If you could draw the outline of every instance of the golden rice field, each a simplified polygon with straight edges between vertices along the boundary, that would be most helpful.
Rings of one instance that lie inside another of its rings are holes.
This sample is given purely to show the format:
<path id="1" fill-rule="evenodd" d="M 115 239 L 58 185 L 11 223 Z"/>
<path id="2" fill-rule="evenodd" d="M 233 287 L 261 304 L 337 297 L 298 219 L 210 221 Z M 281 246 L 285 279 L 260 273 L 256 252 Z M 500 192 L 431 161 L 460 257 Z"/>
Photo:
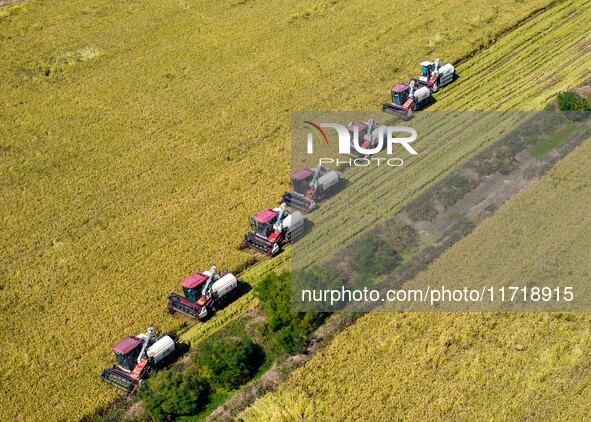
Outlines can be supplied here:
<path id="1" fill-rule="evenodd" d="M 369 315 L 337 337 L 333 343 L 293 376 L 279 391 L 265 396 L 240 415 L 245 420 L 335 420 L 346 419 L 375 420 L 469 420 L 511 419 L 583 420 L 589 412 L 589 363 L 585 352 L 590 346 L 589 319 L 583 314 L 458 314 L 376 313 Z M 591 271 L 587 235 L 590 223 L 587 210 L 591 204 L 589 155 L 591 140 L 563 160 L 550 175 L 515 197 L 490 220 L 478 227 L 473 234 L 456 245 L 410 285 L 468 285 L 475 283 L 532 285 L 551 280 L 564 284 L 584 285 Z M 492 47 L 461 66 L 462 83 L 445 89 L 445 101 L 455 99 L 459 109 L 540 109 L 557 93 L 553 90 L 569 79 L 583 81 L 590 76 L 589 48 L 584 48 L 591 40 L 583 23 L 591 21 L 588 2 L 570 2 L 543 14 L 508 34 Z M 465 99 L 474 89 L 488 89 L 492 94 L 479 100 Z M 555 61 L 559 46 L 570 52 Z M 537 84 L 546 76 L 552 76 L 552 84 Z M 522 75 L 530 73 L 538 75 L 528 83 Z M 446 108 L 444 100 L 432 109 Z M 519 42 L 520 37 L 529 39 L 528 43 Z M 514 95 L 504 95 L 505 88 Z M 502 83 L 504 75 L 512 76 Z M 551 66 L 539 66 L 547 61 Z M 524 63 L 532 63 L 524 70 Z"/>
<path id="2" fill-rule="evenodd" d="M 266 395 L 240 415 L 246 421 L 312 420 L 319 421 L 348 420 L 585 420 L 591 411 L 591 362 L 588 351 L 591 347 L 590 316 L 582 313 L 371 313 L 341 334 L 276 392 Z M 591 272 L 591 249 L 587 238 L 591 227 L 591 158 L 591 139 L 564 159 L 545 177 L 515 196 L 492 217 L 478 226 L 472 234 L 456 244 L 408 286 L 469 286 L 476 281 L 486 285 L 530 286 L 535 285 L 574 285 L 577 293 L 588 297 L 588 289 L 579 288 L 588 283 Z"/>
<path id="3" fill-rule="evenodd" d="M 143 0 L 123 2 L 115 0 L 48 2 L 34 0 L 0 11 L 0 55 L 3 67 L 0 77 L 0 213 L 3 235 L 0 239 L 0 330 L 4 335 L 0 365 L 0 394 L 7 399 L 0 408 L 0 420 L 74 420 L 117 397 L 114 391 L 99 383 L 100 369 L 112 364 L 109 347 L 121 338 L 144 330 L 149 323 L 164 331 L 174 329 L 184 320 L 166 314 L 165 297 L 186 275 L 214 264 L 234 270 L 249 264 L 250 256 L 238 250 L 242 233 L 247 230 L 246 216 L 275 203 L 287 185 L 289 170 L 289 118 L 291 110 L 314 109 L 344 110 L 380 107 L 390 85 L 417 73 L 418 62 L 435 54 L 449 60 L 466 55 L 548 1 L 461 2 L 462 8 L 425 2 L 419 10 L 410 0 L 386 8 L 381 1 L 285 1 L 280 6 L 260 0 L 189 3 L 185 1 L 163 0 L 156 5 Z M 254 304 L 252 296 L 247 294 L 213 320 L 186 333 L 185 338 L 196 342 Z M 584 76 L 566 63 L 563 78 L 554 82 L 543 95 L 576 85 Z M 487 92 L 475 81 L 484 108 L 498 106 L 486 102 Z M 265 266 L 243 276 L 254 285 Z M 584 18 L 583 2 L 565 2 Z M 451 95 L 470 80 L 464 77 L 446 92 Z M 416 22 L 409 35 L 404 16 L 412 16 Z M 264 261 L 271 268 L 286 262 Z M 552 9 L 566 13 L 561 2 Z M 463 8 L 469 8 L 475 12 L 465 16 Z"/>
<path id="4" fill-rule="evenodd" d="M 368 227 L 395 213 L 403 204 L 447 174 L 474 153 L 530 116 L 522 113 L 505 113 L 475 114 L 471 116 L 429 115 L 422 113 L 413 118 L 412 126 L 426 135 L 415 146 L 420 154 L 409 158 L 403 172 L 367 172 L 363 169 L 347 170 L 346 177 L 350 183 L 345 192 L 325 201 L 318 210 L 307 216 L 312 222 L 321 223 L 297 244 L 298 265 L 317 263 L 323 257 L 340 248 L 343 242 L 352 241 L 360 232 L 359 227 Z M 456 91 L 467 93 L 493 90 L 506 73 L 512 80 L 515 69 L 498 67 L 496 61 L 514 51 L 516 39 L 527 37 L 534 39 L 531 49 L 556 54 L 551 48 L 560 36 L 560 31 L 547 31 L 546 22 L 551 15 L 552 25 L 561 24 L 563 33 L 576 33 L 561 55 L 563 62 L 560 72 L 560 82 L 547 88 L 543 98 L 533 96 L 540 93 L 535 78 L 528 79 L 521 83 L 521 91 L 530 93 L 521 103 L 513 102 L 510 106 L 503 102 L 488 101 L 488 96 L 481 96 L 482 106 L 459 105 L 458 109 L 479 110 L 538 110 L 559 92 L 575 86 L 591 75 L 588 52 L 581 60 L 572 61 L 566 60 L 581 44 L 577 39 L 589 39 L 583 23 L 589 18 L 583 2 L 570 2 L 555 7 L 527 23 L 527 31 L 538 34 L 535 39 L 519 28 L 507 34 L 496 44 L 460 66 L 461 82 L 447 87 L 439 95 L 442 101 L 432 106 L 431 110 L 444 110 L 448 96 L 457 99 Z M 188 331 L 183 337 L 195 341 L 211 330 L 196 326 Z M 535 67 L 529 66 L 527 72 L 540 72 L 538 76 L 544 81 L 552 68 L 543 68 L 541 72 Z M 481 78 L 485 72 L 473 65 L 481 61 L 487 63 L 487 81 L 484 85 Z M 246 294 L 238 308 L 242 309 L 247 302 L 249 307 L 254 303 L 250 295 Z M 344 224 L 331 218 L 336 214 L 355 224 Z M 554 60 L 552 55 L 539 57 L 539 60 Z M 348 198 L 355 198 L 356 207 L 351 207 Z M 531 55 L 530 50 L 519 53 L 524 56 Z M 239 316 L 240 312 L 228 311 L 232 315 Z M 538 25 L 544 25 L 545 31 L 538 30 Z M 429 130 L 432 126 L 437 127 L 436 131 Z M 518 58 L 519 66 L 524 61 Z"/>

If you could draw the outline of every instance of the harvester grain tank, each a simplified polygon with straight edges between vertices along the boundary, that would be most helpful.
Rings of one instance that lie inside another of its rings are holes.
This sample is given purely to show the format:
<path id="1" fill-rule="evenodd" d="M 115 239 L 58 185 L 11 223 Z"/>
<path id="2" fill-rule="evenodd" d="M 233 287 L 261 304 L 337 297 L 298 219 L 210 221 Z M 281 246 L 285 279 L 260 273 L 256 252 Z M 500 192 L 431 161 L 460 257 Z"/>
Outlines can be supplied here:
<path id="1" fill-rule="evenodd" d="M 448 63 L 440 65 L 439 57 L 434 61 L 436 62 L 425 61 L 421 63 L 421 75 L 417 81 L 418 86 L 429 88 L 431 92 L 436 92 L 439 88 L 444 86 L 453 81 L 455 73 L 455 69 L 453 65 Z"/>
<path id="2" fill-rule="evenodd" d="M 184 296 L 176 293 L 170 293 L 168 296 L 168 307 L 173 311 L 180 312 L 192 318 L 202 320 L 227 303 L 238 289 L 238 281 L 235 276 L 229 273 L 228 274 L 218 275 L 216 266 L 212 266 L 210 271 L 206 271 L 194 274 L 186 278 L 181 284 Z"/>
<path id="3" fill-rule="evenodd" d="M 404 120 L 409 120 L 412 116 L 413 112 L 422 108 L 429 103 L 431 94 L 430 89 L 424 86 L 417 89 L 416 86 L 417 85 L 416 80 L 411 80 L 410 84 L 400 84 L 391 89 L 392 99 L 392 103 L 384 103 L 382 107 L 382 111 L 397 115 Z"/>
<path id="4" fill-rule="evenodd" d="M 287 212 L 286 208 L 286 204 L 283 202 L 279 208 L 269 209 L 261 212 L 255 216 L 249 218 L 252 231 L 244 235 L 244 243 L 246 246 L 268 255 L 272 256 L 279 252 L 284 245 L 291 242 L 303 234 L 305 218 L 300 211 Z"/>
<path id="5" fill-rule="evenodd" d="M 309 168 L 300 170 L 292 174 L 292 184 L 294 191 L 284 193 L 282 197 L 282 202 L 291 207 L 305 213 L 313 210 L 317 207 L 317 203 L 334 194 L 343 183 L 342 173 L 319 165 L 314 169 Z"/>
<path id="6" fill-rule="evenodd" d="M 149 327 L 147 332 L 139 334 L 136 336 L 128 336 L 112 347 L 112 350 L 117 362 L 112 368 L 103 370 L 100 378 L 106 383 L 129 395 L 135 393 L 142 379 L 147 378 L 153 369 L 164 362 L 169 357 L 173 355 L 175 351 L 175 343 L 173 339 L 167 335 L 161 336 L 155 336 L 153 327 Z"/>

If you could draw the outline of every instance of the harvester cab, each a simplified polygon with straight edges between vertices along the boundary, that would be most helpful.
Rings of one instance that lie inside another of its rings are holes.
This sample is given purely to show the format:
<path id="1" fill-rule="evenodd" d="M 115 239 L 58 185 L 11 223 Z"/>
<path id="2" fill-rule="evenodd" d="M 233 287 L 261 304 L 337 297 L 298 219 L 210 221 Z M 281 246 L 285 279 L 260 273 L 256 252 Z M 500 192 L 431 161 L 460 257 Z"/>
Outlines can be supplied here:
<path id="1" fill-rule="evenodd" d="M 109 369 L 102 370 L 101 379 L 106 383 L 129 395 L 135 393 L 142 379 L 147 378 L 155 366 L 160 363 L 174 352 L 175 348 L 175 343 L 170 336 L 154 336 L 154 331 L 153 327 L 149 327 L 147 332 L 133 336 L 128 336 L 111 348 L 118 364 Z"/>
<path id="2" fill-rule="evenodd" d="M 428 61 L 423 61 L 425 62 L 421 62 L 421 73 L 420 80 L 425 82 L 429 80 L 432 76 L 433 73 L 436 69 L 436 64 L 432 62 Z M 436 60 L 437 64 L 439 59 Z"/>
<path id="3" fill-rule="evenodd" d="M 268 238 L 275 233 L 273 227 L 278 218 L 280 211 L 273 209 L 268 209 L 253 217 L 249 217 L 249 222 L 251 227 L 252 233 L 259 236 L 264 238 Z M 282 214 L 286 211 L 281 211 Z"/>
<path id="4" fill-rule="evenodd" d="M 174 292 L 168 295 L 168 306 L 170 310 L 182 313 L 192 318 L 203 320 L 215 310 L 225 303 L 226 300 L 230 298 L 230 293 L 235 291 L 238 284 L 237 278 L 230 273 L 218 275 L 216 266 L 214 264 L 209 271 L 194 274 L 186 278 L 181 284 L 183 289 L 184 297 Z"/>
<path id="5" fill-rule="evenodd" d="M 265 254 L 272 256 L 279 252 L 282 246 L 290 242 L 302 234 L 304 229 L 304 218 L 301 212 L 297 211 L 290 213 L 286 210 L 286 203 L 282 203 L 280 207 L 263 211 L 255 216 L 249 218 L 251 228 L 251 232 L 245 234 L 244 239 L 245 246 L 249 247 Z"/>
<path id="6" fill-rule="evenodd" d="M 206 271 L 202 273 L 197 273 L 185 279 L 181 284 L 185 298 L 192 303 L 195 303 L 202 295 L 203 288 L 207 283 L 211 281 L 216 282 L 219 278 L 216 266 L 212 266 L 210 271 Z"/>
<path id="7" fill-rule="evenodd" d="M 282 197 L 282 202 L 291 207 L 305 213 L 314 210 L 317 206 L 317 202 L 321 201 L 335 192 L 343 180 L 340 172 L 319 165 L 314 169 L 309 168 L 300 170 L 292 174 L 292 184 L 294 191 L 284 193 Z M 253 225 L 259 225 L 251 217 L 251 226 L 256 233 L 256 231 Z"/>
<path id="8" fill-rule="evenodd" d="M 410 90 L 410 86 L 406 84 L 400 84 L 391 89 L 392 97 L 392 103 L 399 106 L 403 106 L 407 101 L 409 97 Z"/>
<path id="9" fill-rule="evenodd" d="M 118 367 L 130 373 L 134 369 L 137 364 L 137 360 L 140 355 L 141 348 L 143 341 L 138 337 L 134 336 L 130 336 L 117 343 L 112 349 L 113 353 L 116 359 Z"/>

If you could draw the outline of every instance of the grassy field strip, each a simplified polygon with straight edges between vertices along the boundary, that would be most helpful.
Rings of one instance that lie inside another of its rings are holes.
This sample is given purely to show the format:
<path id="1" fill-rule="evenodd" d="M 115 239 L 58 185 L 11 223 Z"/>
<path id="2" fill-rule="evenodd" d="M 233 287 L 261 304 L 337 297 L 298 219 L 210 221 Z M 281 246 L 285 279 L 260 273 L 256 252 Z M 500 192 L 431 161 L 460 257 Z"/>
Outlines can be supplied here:
<path id="1" fill-rule="evenodd" d="M 3 235 L 0 241 L 0 310 L 11 317 L 0 320 L 0 332 L 15 333 L 4 346 L 0 372 L 0 393 L 11 399 L 0 411 L 0 420 L 74 419 L 113 399 L 117 394 L 97 381 L 101 369 L 112 364 L 109 347 L 124 336 L 143 331 L 149 323 L 164 331 L 179 327 L 179 319 L 166 315 L 164 298 L 186 275 L 211 266 L 243 268 L 251 257 L 237 250 L 247 226 L 246 217 L 275 203 L 289 181 L 289 114 L 293 109 L 378 109 L 390 86 L 417 73 L 419 62 L 427 57 L 453 58 L 467 54 L 548 1 L 488 3 L 469 1 L 460 8 L 430 4 L 420 8 L 410 1 L 386 7 L 379 0 L 323 3 L 289 0 L 280 7 L 257 0 L 244 4 L 208 1 L 196 4 L 171 0 L 160 1 L 157 9 L 147 2 L 73 1 L 55 4 L 32 0 L 0 17 L 0 56 L 5 69 L 0 75 L 0 220 Z M 410 38 L 399 16 L 411 16 L 419 22 Z M 376 22 L 360 29 L 359 22 Z M 466 17 L 463 7 L 475 11 Z"/>
<path id="2" fill-rule="evenodd" d="M 285 420 L 304 417 L 316 420 L 355 418 L 370 420 L 413 419 L 459 419 L 486 420 L 500 418 L 584 419 L 590 410 L 589 401 L 581 398 L 589 396 L 589 359 L 585 352 L 591 345 L 588 314 L 537 313 L 508 314 L 482 313 L 478 314 L 372 313 L 337 337 L 333 343 L 302 368 L 296 371 L 288 383 L 258 401 L 241 415 L 245 421 Z M 587 240 L 591 217 L 587 211 L 591 205 L 590 167 L 591 143 L 590 139 L 557 164 L 550 174 L 515 196 L 491 218 L 479 225 L 471 235 L 460 241 L 417 278 L 413 285 L 428 283 L 432 285 L 483 282 L 495 285 L 501 279 L 505 285 L 534 285 L 547 281 L 588 284 L 591 258 Z"/>
<path id="3" fill-rule="evenodd" d="M 322 204 L 319 210 L 309 216 L 312 221 L 319 222 L 312 232 L 298 243 L 295 251 L 298 264 L 306 266 L 321 262 L 324 258 L 375 225 L 398 212 L 404 203 L 451 172 L 454 168 L 527 117 L 526 113 L 499 113 L 463 115 L 458 118 L 440 116 L 423 113 L 413 121 L 412 125 L 419 134 L 423 133 L 422 128 L 441 123 L 439 132 L 434 132 L 416 141 L 418 155 L 409 159 L 407 166 L 399 169 L 380 169 L 370 172 L 362 168 L 351 172 L 350 183 L 346 190 Z M 439 118 L 442 122 L 433 122 L 432 116 Z"/>

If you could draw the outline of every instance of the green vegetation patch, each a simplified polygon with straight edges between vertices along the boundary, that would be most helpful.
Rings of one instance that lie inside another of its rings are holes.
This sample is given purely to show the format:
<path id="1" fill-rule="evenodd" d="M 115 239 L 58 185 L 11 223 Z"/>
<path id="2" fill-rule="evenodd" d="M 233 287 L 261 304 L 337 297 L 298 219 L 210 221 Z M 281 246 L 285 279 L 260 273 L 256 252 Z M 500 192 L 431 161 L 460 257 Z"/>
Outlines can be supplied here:
<path id="1" fill-rule="evenodd" d="M 160 422 L 174 420 L 181 416 L 193 415 L 198 412 L 206 403 L 211 390 L 208 381 L 196 372 L 191 370 L 183 370 L 176 368 L 172 370 L 160 371 L 148 380 L 142 383 L 142 386 L 138 393 L 138 397 L 143 400 L 144 406 L 153 421 Z"/>
<path id="2" fill-rule="evenodd" d="M 591 100 L 582 96 L 577 93 L 573 91 L 566 91 L 558 94 L 557 102 L 560 110 L 565 111 L 571 111 L 580 112 L 591 111 Z"/>
<path id="3" fill-rule="evenodd" d="M 251 379 L 265 360 L 265 355 L 263 349 L 252 341 L 245 333 L 241 336 L 237 336 L 230 333 L 223 333 L 218 336 L 214 336 L 200 345 L 192 355 L 193 362 L 197 364 L 200 373 L 207 377 L 217 390 L 231 390 L 237 388 Z"/>
<path id="4" fill-rule="evenodd" d="M 294 312 L 291 308 L 291 273 L 285 272 L 279 274 L 273 273 L 266 275 L 255 289 L 257 296 L 261 302 L 261 306 L 270 321 L 262 330 L 263 335 L 274 340 L 277 348 L 291 355 L 303 352 L 307 341 L 313 332 L 325 319 L 327 315 L 322 313 L 308 312 Z M 322 278 L 317 276 L 322 272 L 309 271 L 304 277 L 308 276 L 322 282 Z"/>
<path id="5" fill-rule="evenodd" d="M 569 138 L 572 133 L 576 130 L 576 126 L 570 125 L 566 126 L 548 138 L 540 139 L 533 144 L 529 149 L 529 151 L 534 157 L 539 158 L 544 156 L 564 141 L 564 140 Z"/>

